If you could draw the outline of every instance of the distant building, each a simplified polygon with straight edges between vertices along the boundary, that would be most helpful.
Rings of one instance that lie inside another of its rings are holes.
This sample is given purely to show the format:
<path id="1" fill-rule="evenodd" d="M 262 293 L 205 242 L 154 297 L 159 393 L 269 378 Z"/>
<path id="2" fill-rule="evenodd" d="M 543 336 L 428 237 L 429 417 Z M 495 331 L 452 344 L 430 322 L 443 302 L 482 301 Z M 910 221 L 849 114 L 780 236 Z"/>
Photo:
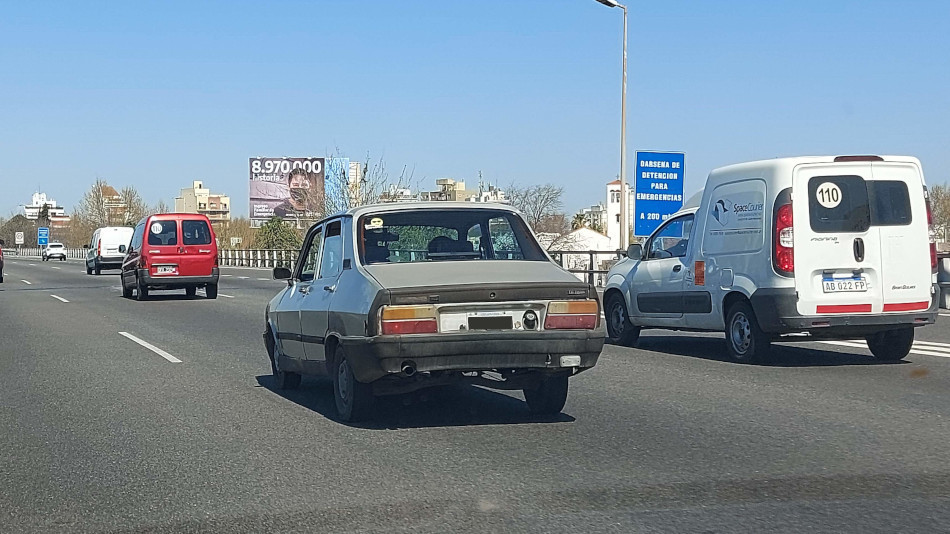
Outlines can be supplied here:
<path id="1" fill-rule="evenodd" d="M 59 228 L 67 226 L 71 219 L 66 213 L 64 207 L 58 205 L 54 199 L 50 198 L 44 193 L 37 192 L 32 195 L 31 203 L 23 206 L 24 216 L 28 219 L 34 221 L 38 220 L 43 213 L 45 208 L 47 217 L 49 218 L 51 226 Z"/>
<path id="2" fill-rule="evenodd" d="M 391 185 L 389 190 L 381 194 L 379 198 L 379 202 L 406 202 L 417 201 L 419 200 L 419 196 L 412 193 L 411 189 L 405 188 L 398 188 L 394 185 Z"/>
<path id="3" fill-rule="evenodd" d="M 478 197 L 481 192 L 473 190 L 467 190 L 464 181 L 459 181 L 449 178 L 437 179 L 435 184 L 439 187 L 439 191 L 423 192 L 420 195 L 421 200 L 430 201 L 469 201 L 474 197 Z"/>
<path id="4" fill-rule="evenodd" d="M 583 208 L 579 213 L 583 218 L 585 226 L 600 232 L 606 232 L 607 228 L 608 213 L 605 204 L 599 203 L 588 208 Z"/>
<path id="5" fill-rule="evenodd" d="M 488 185 L 487 190 L 480 183 L 478 194 L 468 199 L 473 202 L 509 203 L 509 199 L 506 198 L 504 191 L 492 185 Z"/>
<path id="6" fill-rule="evenodd" d="M 212 194 L 210 190 L 204 187 L 202 181 L 193 181 L 193 188 L 181 189 L 181 195 L 175 199 L 175 211 L 181 213 L 198 213 L 206 215 L 213 222 L 223 222 L 230 221 L 230 199 L 228 195 Z"/>
<path id="7" fill-rule="evenodd" d="M 551 234 L 538 234 L 538 240 L 555 260 L 559 262 L 562 267 L 577 271 L 584 270 L 589 271 L 593 270 L 606 271 L 616 262 L 617 257 L 615 253 L 605 252 L 613 249 L 610 239 L 601 233 L 585 227 L 563 235 Z M 605 281 L 605 273 L 593 273 L 593 280 L 596 285 L 603 286 Z M 591 273 L 575 272 L 575 276 L 582 280 L 587 281 Z M 596 251 L 601 253 L 593 254 L 589 251 Z"/>
<path id="8" fill-rule="evenodd" d="M 103 183 L 101 190 L 103 201 L 103 206 L 106 212 L 107 220 L 114 224 L 122 224 L 128 217 L 128 206 L 118 191 L 111 186 Z"/>
<path id="9" fill-rule="evenodd" d="M 620 188 L 621 184 L 620 180 L 615 180 L 607 184 L 606 224 L 604 228 L 610 240 L 611 248 L 616 249 L 620 247 L 620 236 L 621 232 L 620 217 L 620 205 L 621 193 Z M 635 192 L 627 182 L 627 200 L 626 207 L 628 224 L 627 228 L 632 230 L 634 219 L 634 199 Z"/>

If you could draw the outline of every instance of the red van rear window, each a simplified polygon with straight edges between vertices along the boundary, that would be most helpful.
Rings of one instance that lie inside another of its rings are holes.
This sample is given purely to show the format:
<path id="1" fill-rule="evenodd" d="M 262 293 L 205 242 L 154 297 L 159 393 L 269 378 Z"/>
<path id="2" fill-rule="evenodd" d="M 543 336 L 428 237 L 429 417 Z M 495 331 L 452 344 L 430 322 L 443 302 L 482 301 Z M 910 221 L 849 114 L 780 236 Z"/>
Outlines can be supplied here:
<path id="1" fill-rule="evenodd" d="M 182 223 L 183 244 L 188 245 L 203 245 L 212 243 L 211 234 L 207 221 L 202 220 L 184 220 Z"/>
<path id="2" fill-rule="evenodd" d="M 153 220 L 147 229 L 148 237 L 147 241 L 149 245 L 159 246 L 178 245 L 177 234 L 177 221 L 161 221 Z"/>

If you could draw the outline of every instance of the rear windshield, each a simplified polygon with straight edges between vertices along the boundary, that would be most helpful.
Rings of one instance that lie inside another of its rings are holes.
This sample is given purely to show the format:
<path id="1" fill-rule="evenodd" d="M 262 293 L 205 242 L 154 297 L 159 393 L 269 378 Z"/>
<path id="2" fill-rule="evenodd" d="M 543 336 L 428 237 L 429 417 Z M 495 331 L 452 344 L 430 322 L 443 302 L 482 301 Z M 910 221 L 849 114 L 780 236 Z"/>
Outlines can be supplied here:
<path id="1" fill-rule="evenodd" d="M 909 225 L 912 221 L 910 201 L 907 185 L 904 181 L 869 181 L 867 183 L 870 206 L 871 225 L 884 226 Z"/>
<path id="2" fill-rule="evenodd" d="M 358 222 L 361 261 L 365 264 L 448 261 L 509 260 L 547 261 L 545 255 L 526 226 L 518 216 L 506 211 L 481 209 L 477 210 L 419 210 L 372 214 L 361 217 Z"/>
<path id="3" fill-rule="evenodd" d="M 912 212 L 907 184 L 902 181 L 874 180 L 865 181 L 861 176 L 822 176 L 810 178 L 808 185 L 810 223 L 813 231 L 823 233 L 846 232 L 866 232 L 870 226 L 888 226 L 907 225 L 912 222 Z"/>
<path id="4" fill-rule="evenodd" d="M 210 230 L 207 221 L 201 220 L 184 220 L 182 223 L 182 237 L 184 245 L 201 245 L 210 244 L 212 239 Z"/>
<path id="5" fill-rule="evenodd" d="M 153 220 L 147 228 L 148 234 L 147 244 L 152 245 L 178 245 L 177 234 L 177 222 L 170 220 L 160 221 L 162 220 Z"/>

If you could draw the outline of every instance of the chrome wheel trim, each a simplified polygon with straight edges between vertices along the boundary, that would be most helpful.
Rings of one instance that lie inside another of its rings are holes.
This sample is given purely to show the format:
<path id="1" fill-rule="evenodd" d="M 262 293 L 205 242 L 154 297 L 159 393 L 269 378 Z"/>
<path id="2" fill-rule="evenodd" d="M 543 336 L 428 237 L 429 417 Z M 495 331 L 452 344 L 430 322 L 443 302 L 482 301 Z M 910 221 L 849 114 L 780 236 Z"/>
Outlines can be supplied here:
<path id="1" fill-rule="evenodd" d="M 752 343 L 752 339 L 751 324 L 747 316 L 743 313 L 737 313 L 733 318 L 730 330 L 731 334 L 730 336 L 733 347 L 737 354 L 744 355 L 749 349 Z"/>

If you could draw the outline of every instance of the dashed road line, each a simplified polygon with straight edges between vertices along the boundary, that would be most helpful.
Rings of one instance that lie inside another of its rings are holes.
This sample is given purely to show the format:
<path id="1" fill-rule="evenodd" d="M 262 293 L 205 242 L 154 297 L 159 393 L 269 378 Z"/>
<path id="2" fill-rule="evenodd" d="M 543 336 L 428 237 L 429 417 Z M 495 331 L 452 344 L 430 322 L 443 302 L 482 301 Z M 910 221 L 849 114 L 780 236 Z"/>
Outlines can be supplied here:
<path id="1" fill-rule="evenodd" d="M 69 303 L 70 301 L 66 299 L 61 297 L 54 294 L 51 294 L 50 296 L 64 303 Z"/>
<path id="2" fill-rule="evenodd" d="M 257 278 L 258 281 L 269 281 L 273 279 L 267 278 Z"/>
<path id="3" fill-rule="evenodd" d="M 61 270 L 61 268 L 59 267 L 53 266 L 52 269 Z"/>
<path id="4" fill-rule="evenodd" d="M 182 363 L 182 361 L 163 350 L 133 335 L 126 332 L 119 332 L 120 335 L 127 338 L 136 343 L 152 351 L 172 363 Z"/>
<path id="5" fill-rule="evenodd" d="M 33 263 L 27 265 L 31 266 L 36 266 L 36 264 L 31 264 Z"/>
<path id="6" fill-rule="evenodd" d="M 226 274 L 221 274 L 220 277 L 230 277 L 234 275 Z"/>
<path id="7" fill-rule="evenodd" d="M 946 317 L 950 317 L 950 313 L 939 313 L 940 316 Z"/>
<path id="8" fill-rule="evenodd" d="M 32 285 L 32 283 L 26 280 L 22 280 L 20 281 L 28 285 Z"/>
<path id="9" fill-rule="evenodd" d="M 237 278 L 242 279 L 248 279 L 251 277 L 245 276 L 240 276 Z"/>

